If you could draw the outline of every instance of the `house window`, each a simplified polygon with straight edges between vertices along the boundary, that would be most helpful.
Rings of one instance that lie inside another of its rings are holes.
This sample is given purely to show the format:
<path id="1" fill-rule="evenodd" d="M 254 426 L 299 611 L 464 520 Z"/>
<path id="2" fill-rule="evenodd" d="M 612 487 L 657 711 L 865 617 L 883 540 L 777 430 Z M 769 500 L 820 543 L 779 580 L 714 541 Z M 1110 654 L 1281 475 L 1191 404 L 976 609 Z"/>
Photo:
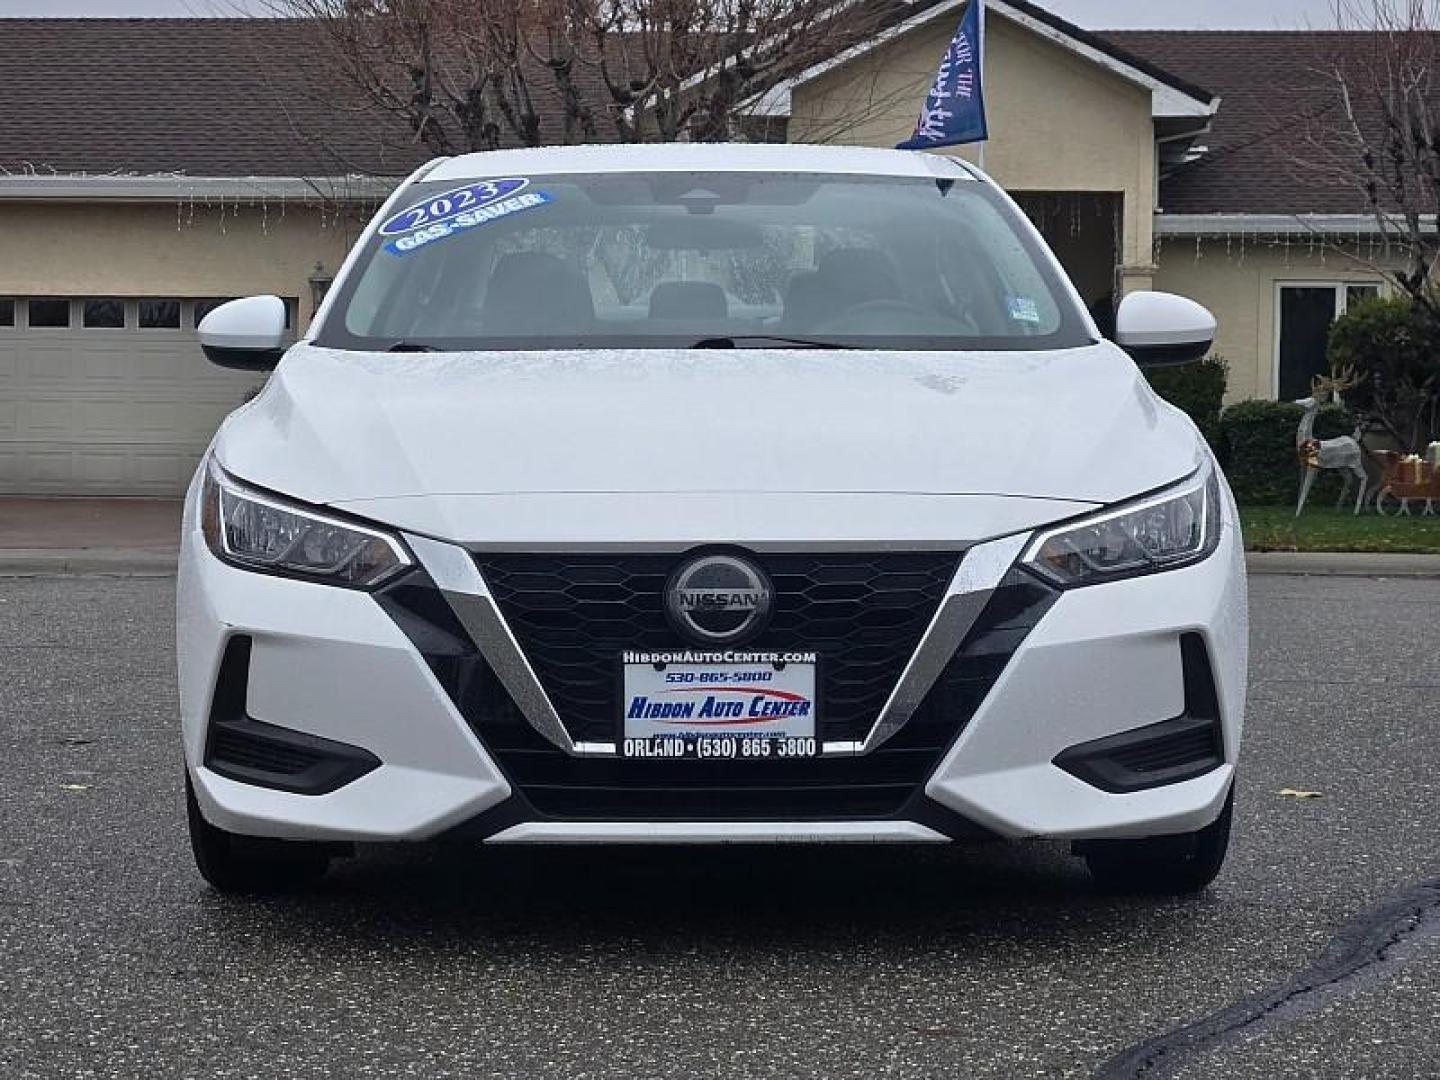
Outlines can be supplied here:
<path id="1" fill-rule="evenodd" d="M 0 327 L 13 327 L 15 320 L 15 305 L 13 300 L 9 299 L 0 299 Z"/>
<path id="2" fill-rule="evenodd" d="M 1346 309 L 1368 300 L 1378 298 L 1380 294 L 1380 288 L 1378 284 L 1366 284 L 1356 285 L 1352 284 L 1346 287 Z"/>
<path id="3" fill-rule="evenodd" d="M 28 326 L 32 328 L 69 328 L 71 319 L 71 305 L 68 299 L 31 299 L 27 303 Z"/>
<path id="4" fill-rule="evenodd" d="M 179 329 L 181 325 L 181 302 L 177 299 L 142 299 L 138 304 L 139 329 Z"/>
<path id="5" fill-rule="evenodd" d="M 1380 296 L 1380 285 L 1376 283 L 1297 283 L 1279 285 L 1277 349 L 1277 396 L 1282 400 L 1296 400 L 1310 395 L 1312 377 L 1328 373 L 1329 367 L 1326 355 L 1330 327 L 1350 306 Z"/>
<path id="6" fill-rule="evenodd" d="M 84 301 L 82 308 L 82 326 L 87 329 L 123 329 L 125 325 L 125 302 L 118 299 L 90 299 Z"/>
<path id="7" fill-rule="evenodd" d="M 197 329 L 204 317 L 217 308 L 235 298 L 207 298 L 195 300 L 193 307 L 193 324 Z"/>

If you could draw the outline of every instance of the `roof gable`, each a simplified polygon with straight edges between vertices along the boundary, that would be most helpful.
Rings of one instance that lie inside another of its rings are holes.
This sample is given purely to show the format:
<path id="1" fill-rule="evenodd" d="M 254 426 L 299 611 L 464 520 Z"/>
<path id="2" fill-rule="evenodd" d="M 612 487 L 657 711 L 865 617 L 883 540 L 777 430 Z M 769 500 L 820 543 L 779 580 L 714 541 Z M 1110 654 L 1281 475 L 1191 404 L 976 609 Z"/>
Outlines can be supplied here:
<path id="1" fill-rule="evenodd" d="M 1102 36 L 1085 31 L 1027 0 L 987 0 L 987 16 L 998 15 L 1013 21 L 1058 46 L 1108 70 L 1118 76 L 1152 91 L 1152 111 L 1156 117 L 1209 117 L 1219 105 L 1218 96 L 1159 67 Z M 789 115 L 793 90 L 898 38 L 944 18 L 955 19 L 968 0 L 940 0 L 902 18 L 871 41 L 829 59 L 772 88 L 758 101 L 758 111 L 770 115 Z"/>

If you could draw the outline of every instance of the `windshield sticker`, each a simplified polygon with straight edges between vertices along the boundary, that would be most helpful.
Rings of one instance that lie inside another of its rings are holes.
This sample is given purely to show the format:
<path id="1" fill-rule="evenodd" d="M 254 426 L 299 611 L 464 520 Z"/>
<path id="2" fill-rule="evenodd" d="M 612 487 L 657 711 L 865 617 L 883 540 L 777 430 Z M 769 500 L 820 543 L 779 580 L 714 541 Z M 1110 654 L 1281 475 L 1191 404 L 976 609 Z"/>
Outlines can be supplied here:
<path id="1" fill-rule="evenodd" d="M 1038 305 L 1033 298 L 1011 296 L 1007 298 L 1009 315 L 1013 321 L 1038 324 L 1042 321 Z"/>
<path id="2" fill-rule="evenodd" d="M 386 251 L 396 255 L 405 255 L 436 242 L 492 221 L 541 206 L 554 201 L 552 195 L 539 190 L 527 192 L 480 208 L 462 212 L 446 220 L 432 224 L 391 241 L 384 245 Z"/>
<path id="3" fill-rule="evenodd" d="M 381 225 L 379 232 L 384 236 L 400 236 L 434 224 L 452 219 L 463 213 L 492 205 L 526 188 L 530 182 L 528 178 L 513 177 L 500 179 L 480 181 L 434 196 L 391 217 Z"/>

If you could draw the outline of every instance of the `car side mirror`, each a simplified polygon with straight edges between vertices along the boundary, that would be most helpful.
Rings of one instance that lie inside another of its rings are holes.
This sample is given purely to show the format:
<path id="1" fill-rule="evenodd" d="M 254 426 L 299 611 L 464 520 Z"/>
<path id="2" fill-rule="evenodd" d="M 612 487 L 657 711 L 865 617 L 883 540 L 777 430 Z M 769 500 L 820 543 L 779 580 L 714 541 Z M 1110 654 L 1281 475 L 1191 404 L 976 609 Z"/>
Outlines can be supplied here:
<path id="1" fill-rule="evenodd" d="M 272 295 L 261 295 L 231 301 L 217 307 L 203 318 L 197 329 L 202 350 L 209 361 L 221 367 L 249 371 L 267 371 L 273 369 L 283 355 L 286 317 L 284 300 Z"/>
<path id="2" fill-rule="evenodd" d="M 1164 292 L 1140 291 L 1125 295 L 1117 310 L 1115 342 L 1141 367 L 1166 367 L 1187 364 L 1204 358 L 1212 347 L 1217 327 L 1216 319 L 1207 308 L 1187 298 Z"/>

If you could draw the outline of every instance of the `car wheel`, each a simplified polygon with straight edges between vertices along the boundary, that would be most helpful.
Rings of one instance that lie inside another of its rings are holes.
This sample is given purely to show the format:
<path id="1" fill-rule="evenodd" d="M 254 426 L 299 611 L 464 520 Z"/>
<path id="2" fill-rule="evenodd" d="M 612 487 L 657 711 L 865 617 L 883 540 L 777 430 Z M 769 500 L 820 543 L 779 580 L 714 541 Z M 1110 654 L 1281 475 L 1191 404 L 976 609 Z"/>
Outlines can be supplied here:
<path id="1" fill-rule="evenodd" d="M 188 774 L 186 780 L 187 817 L 192 851 L 197 868 L 208 883 L 219 892 L 233 894 L 259 894 L 292 891 L 317 881 L 326 873 L 336 845 L 244 836 L 226 831 L 206 821 L 202 815 Z"/>
<path id="2" fill-rule="evenodd" d="M 1233 788 L 1219 817 L 1209 826 L 1192 833 L 1133 840 L 1100 840 L 1077 843 L 1076 851 L 1085 861 L 1092 876 L 1101 887 L 1110 891 L 1159 895 L 1199 893 L 1215 879 L 1226 858 L 1231 832 L 1234 793 Z"/>

